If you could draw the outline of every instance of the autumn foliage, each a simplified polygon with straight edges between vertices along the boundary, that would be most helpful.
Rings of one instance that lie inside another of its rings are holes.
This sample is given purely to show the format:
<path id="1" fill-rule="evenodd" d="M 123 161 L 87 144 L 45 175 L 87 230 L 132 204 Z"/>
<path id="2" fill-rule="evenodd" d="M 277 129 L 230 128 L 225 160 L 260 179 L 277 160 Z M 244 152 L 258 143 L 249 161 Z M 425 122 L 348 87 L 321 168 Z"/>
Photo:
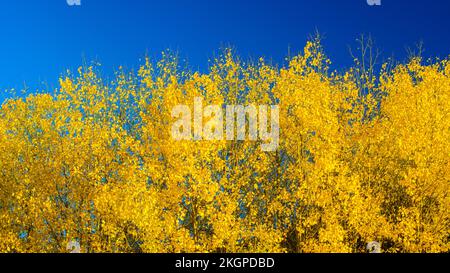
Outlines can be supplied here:
<path id="1" fill-rule="evenodd" d="M 136 73 L 119 70 L 112 81 L 102 79 L 93 67 L 80 68 L 76 74 L 69 73 L 60 79 L 60 87 L 55 93 L 31 94 L 24 98 L 10 98 L 0 108 L 0 252 L 66 252 L 67 243 L 77 239 L 83 252 L 364 252 L 368 242 L 379 241 L 383 252 L 449 252 L 450 247 L 450 64 L 448 60 L 426 62 L 417 56 L 405 64 L 384 65 L 376 76 L 369 75 L 360 65 L 341 73 L 329 71 L 329 62 L 318 41 L 310 41 L 298 56 L 289 59 L 286 67 L 278 68 L 268 64 L 263 59 L 245 64 L 228 49 L 213 62 L 207 74 L 181 69 L 174 56 L 166 53 L 156 65 L 148 59 Z M 258 141 L 175 141 L 170 134 L 173 118 L 170 111 L 177 104 L 192 105 L 194 98 L 200 96 L 208 104 L 256 104 L 279 105 L 280 141 L 277 152 L 263 152 Z"/>

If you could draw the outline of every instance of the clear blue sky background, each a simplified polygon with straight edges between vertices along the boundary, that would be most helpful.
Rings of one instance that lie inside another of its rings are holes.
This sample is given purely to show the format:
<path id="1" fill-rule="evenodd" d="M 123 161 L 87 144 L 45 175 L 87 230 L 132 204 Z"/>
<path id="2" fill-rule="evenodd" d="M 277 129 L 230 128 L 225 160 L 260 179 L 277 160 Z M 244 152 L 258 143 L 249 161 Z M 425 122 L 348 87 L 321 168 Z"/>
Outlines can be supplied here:
<path id="1" fill-rule="evenodd" d="M 82 60 L 101 62 L 105 75 L 109 74 L 120 65 L 130 69 L 138 67 L 140 60 L 147 52 L 150 57 L 157 57 L 162 50 L 169 48 L 179 51 L 181 57 L 186 58 L 193 68 L 203 70 L 207 69 L 209 59 L 223 46 L 232 45 L 242 57 L 256 57 L 263 56 L 277 63 L 282 63 L 287 54 L 289 45 L 293 54 L 302 49 L 307 38 L 317 28 L 326 38 L 324 45 L 336 68 L 344 68 L 352 63 L 346 46 L 355 45 L 354 40 L 362 33 L 371 34 L 385 57 L 393 55 L 402 61 L 406 56 L 405 48 L 423 40 L 426 50 L 425 55 L 445 57 L 450 54 L 450 0 L 382 0 L 382 5 L 377 7 L 367 5 L 366 0 L 202 0 L 195 1 L 153 0 L 81 0 L 82 6 L 68 6 L 65 0 L 1 0 L 0 20 L 0 90 L 12 88 L 21 89 L 25 82 L 31 89 L 44 87 L 43 81 L 51 88 L 57 87 L 57 78 L 67 69 L 75 69 L 82 64 Z"/>

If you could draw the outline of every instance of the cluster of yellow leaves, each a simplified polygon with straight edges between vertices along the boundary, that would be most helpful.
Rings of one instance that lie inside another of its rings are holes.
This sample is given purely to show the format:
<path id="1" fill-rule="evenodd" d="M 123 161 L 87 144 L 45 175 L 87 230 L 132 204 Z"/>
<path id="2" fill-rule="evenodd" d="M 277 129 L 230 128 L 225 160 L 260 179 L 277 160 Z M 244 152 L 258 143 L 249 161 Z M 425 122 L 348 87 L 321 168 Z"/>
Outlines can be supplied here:
<path id="1" fill-rule="evenodd" d="M 318 43 L 308 42 L 303 53 L 291 59 L 287 67 L 278 69 L 261 60 L 247 65 L 227 51 L 214 62 L 208 74 L 192 73 L 180 68 L 175 58 L 167 53 L 157 65 L 147 60 L 136 74 L 118 71 L 114 81 L 106 83 L 90 68 L 78 70 L 77 76 L 69 74 L 60 80 L 60 89 L 54 94 L 39 94 L 5 101 L 0 110 L 0 252 L 65 252 L 68 241 L 78 240 L 83 252 L 362 252 L 369 241 L 379 241 L 386 252 L 450 252 L 450 62 L 444 61 L 423 65 L 417 57 L 406 64 L 382 71 L 376 83 L 362 93 L 351 70 L 345 74 L 328 73 L 329 62 Z M 175 141 L 170 137 L 172 107 L 179 104 L 192 105 L 194 97 L 202 96 L 205 104 L 278 104 L 280 108 L 280 148 L 275 152 L 262 152 L 259 141 Z"/>

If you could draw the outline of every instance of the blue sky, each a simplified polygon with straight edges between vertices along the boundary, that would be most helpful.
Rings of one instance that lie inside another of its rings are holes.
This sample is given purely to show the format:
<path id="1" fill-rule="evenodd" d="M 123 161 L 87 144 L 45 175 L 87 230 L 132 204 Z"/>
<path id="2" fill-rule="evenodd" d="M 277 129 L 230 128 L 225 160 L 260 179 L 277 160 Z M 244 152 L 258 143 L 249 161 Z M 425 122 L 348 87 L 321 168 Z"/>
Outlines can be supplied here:
<path id="1" fill-rule="evenodd" d="M 343 68 L 351 64 L 348 48 L 361 33 L 371 34 L 385 57 L 393 55 L 401 61 L 407 56 L 405 48 L 423 40 L 427 55 L 445 57 L 450 54 L 450 23 L 448 17 L 450 13 L 450 0 L 381 0 L 381 6 L 369 6 L 365 0 L 236 0 L 161 1 L 143 0 L 81 0 L 81 6 L 68 6 L 65 0 L 16 0 L 2 2 L 0 13 L 0 90 L 12 88 L 21 89 L 25 84 L 31 88 L 56 87 L 58 76 L 67 69 L 76 69 L 84 60 L 101 62 L 105 76 L 120 65 L 130 69 L 138 67 L 142 58 L 147 54 L 151 57 L 158 57 L 161 51 L 168 48 L 178 51 L 181 57 L 186 58 L 193 69 L 207 70 L 208 61 L 222 46 L 232 45 L 242 57 L 265 57 L 281 64 L 288 53 L 288 46 L 294 54 L 303 48 L 308 35 L 318 29 L 325 37 L 324 45 L 336 68 Z"/>

